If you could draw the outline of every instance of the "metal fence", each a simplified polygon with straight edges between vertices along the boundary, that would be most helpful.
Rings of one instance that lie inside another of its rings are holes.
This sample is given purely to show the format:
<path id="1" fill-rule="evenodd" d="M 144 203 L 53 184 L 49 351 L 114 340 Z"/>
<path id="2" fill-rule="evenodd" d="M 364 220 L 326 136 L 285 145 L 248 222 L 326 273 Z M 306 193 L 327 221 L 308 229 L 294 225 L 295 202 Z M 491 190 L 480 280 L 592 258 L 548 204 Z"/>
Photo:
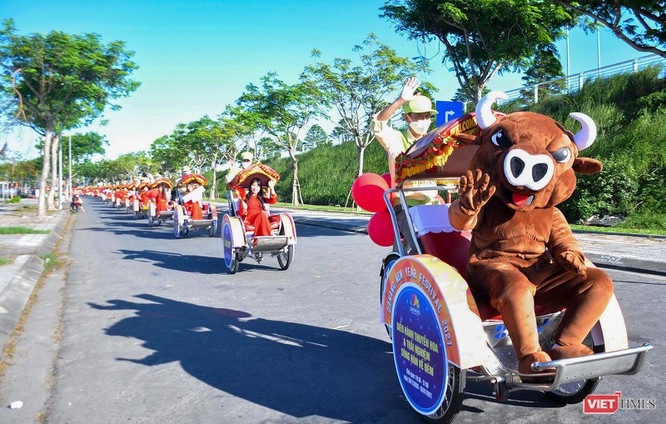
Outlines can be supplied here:
<path id="1" fill-rule="evenodd" d="M 586 82 L 596 79 L 624 73 L 635 72 L 639 71 L 651 66 L 661 66 L 661 71 L 660 75 L 662 78 L 666 76 L 666 59 L 653 53 L 652 55 L 645 56 L 614 64 L 551 80 L 530 86 L 526 86 L 506 91 L 508 99 L 504 101 L 513 101 L 522 98 L 527 101 L 538 103 L 540 89 L 557 85 L 563 88 L 557 92 L 563 94 L 573 93 L 581 89 Z"/>

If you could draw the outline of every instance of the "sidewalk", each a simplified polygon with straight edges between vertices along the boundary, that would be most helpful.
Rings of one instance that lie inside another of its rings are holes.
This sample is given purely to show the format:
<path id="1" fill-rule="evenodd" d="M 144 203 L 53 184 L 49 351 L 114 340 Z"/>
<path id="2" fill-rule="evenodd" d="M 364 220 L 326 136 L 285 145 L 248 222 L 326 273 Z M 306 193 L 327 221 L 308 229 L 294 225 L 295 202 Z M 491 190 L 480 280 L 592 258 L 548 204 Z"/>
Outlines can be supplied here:
<path id="1" fill-rule="evenodd" d="M 19 320 L 33 290 L 44 270 L 44 257 L 51 253 L 62 233 L 70 213 L 67 209 L 60 211 L 51 211 L 46 218 L 40 219 L 36 218 L 37 204 L 36 199 L 24 199 L 18 204 L 12 204 L 0 203 L 0 227 L 24 227 L 36 230 L 50 231 L 46 234 L 32 234 L 0 235 L 0 257 L 11 261 L 7 264 L 0 266 L 0 348 L 4 347 L 11 333 Z"/>
<path id="2" fill-rule="evenodd" d="M 599 267 L 654 274 L 666 276 L 666 237 L 651 237 L 639 235 L 620 235 L 578 231 L 573 233 L 581 244 L 584 252 L 588 258 Z M 321 226 L 367 234 L 367 225 L 370 215 L 358 214 L 328 213 L 308 211 L 292 210 L 292 214 L 297 223 L 308 225 Z"/>

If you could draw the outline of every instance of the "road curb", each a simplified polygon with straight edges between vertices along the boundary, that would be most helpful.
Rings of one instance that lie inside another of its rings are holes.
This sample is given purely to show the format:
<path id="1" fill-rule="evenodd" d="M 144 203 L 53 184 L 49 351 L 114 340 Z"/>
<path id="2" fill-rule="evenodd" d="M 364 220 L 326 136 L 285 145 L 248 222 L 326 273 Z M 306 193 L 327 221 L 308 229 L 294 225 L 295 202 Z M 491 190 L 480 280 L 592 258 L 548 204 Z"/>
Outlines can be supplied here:
<path id="1" fill-rule="evenodd" d="M 21 255 L 14 260 L 23 263 L 17 269 L 15 275 L 0 293 L 0 346 L 5 347 L 11 335 L 20 319 L 34 289 L 44 272 L 45 261 L 42 257 L 51 253 L 59 240 L 63 235 L 70 213 L 66 211 L 58 211 L 49 219 L 53 219 L 53 227 L 47 236 L 37 249 L 36 253 L 28 255 Z"/>

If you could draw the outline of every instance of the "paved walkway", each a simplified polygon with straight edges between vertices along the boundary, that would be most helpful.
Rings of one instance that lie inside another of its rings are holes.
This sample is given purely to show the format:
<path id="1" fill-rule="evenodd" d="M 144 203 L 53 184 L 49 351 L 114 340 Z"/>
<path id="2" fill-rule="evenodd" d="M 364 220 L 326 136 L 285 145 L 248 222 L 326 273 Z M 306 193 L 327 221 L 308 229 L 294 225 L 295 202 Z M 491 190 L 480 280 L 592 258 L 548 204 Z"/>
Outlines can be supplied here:
<path id="1" fill-rule="evenodd" d="M 17 204 L 10 204 L 0 203 L 0 227 L 23 227 L 45 231 L 45 234 L 28 234 L 0 235 L 0 258 L 10 260 L 8 264 L 0 265 L 0 350 L 5 344 L 19 319 L 30 296 L 44 269 L 44 258 L 53 251 L 57 241 L 64 230 L 67 219 L 71 213 L 67 210 L 50 212 L 46 218 L 37 219 L 37 205 L 36 200 L 29 199 Z"/>
<path id="2" fill-rule="evenodd" d="M 52 252 L 71 215 L 67 209 L 60 211 L 50 211 L 48 218 L 36 219 L 36 200 L 25 200 L 18 204 L 7 204 L 0 202 L 0 227 L 16 226 L 48 231 L 48 234 L 8 235 L 0 235 L 0 257 L 11 260 L 8 264 L 0 265 L 0 351 L 7 341 L 44 269 L 44 257 Z M 588 257 L 599 266 L 662 275 L 666 275 L 666 237 L 653 238 L 641 236 L 613 235 L 593 233 L 576 233 Z M 317 212 L 294 210 L 291 212 L 296 222 L 301 224 L 320 226 L 362 233 L 367 233 L 368 214 L 350 214 Z M 225 210 L 222 204 L 220 210 Z"/>
<path id="3" fill-rule="evenodd" d="M 575 232 L 575 236 L 580 242 L 587 257 L 598 266 L 631 271 L 644 272 L 660 275 L 666 275 L 666 237 L 652 237 L 637 235 L 624 235 L 587 232 Z M 333 228 L 366 233 L 369 215 L 365 214 L 352 215 L 339 213 L 337 214 L 306 211 L 292 211 L 296 222 L 309 225 L 326 226 Z M 323 219 L 327 218 L 327 222 L 322 224 Z M 331 217 L 335 218 L 332 222 Z"/>

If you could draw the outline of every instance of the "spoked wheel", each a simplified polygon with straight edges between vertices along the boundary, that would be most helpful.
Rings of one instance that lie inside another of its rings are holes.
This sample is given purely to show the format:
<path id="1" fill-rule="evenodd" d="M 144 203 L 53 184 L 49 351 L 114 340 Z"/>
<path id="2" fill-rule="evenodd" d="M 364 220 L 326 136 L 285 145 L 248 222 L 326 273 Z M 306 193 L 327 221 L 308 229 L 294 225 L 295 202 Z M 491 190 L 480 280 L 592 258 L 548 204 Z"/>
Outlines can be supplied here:
<path id="1" fill-rule="evenodd" d="M 590 379 L 562 384 L 555 390 L 550 392 L 546 392 L 546 396 L 555 401 L 565 404 L 576 404 L 581 402 L 590 394 L 595 390 L 602 378 L 599 377 Z M 591 335 L 588 336 L 583 343 L 585 344 L 596 353 L 600 353 L 605 350 L 600 346 L 594 346 Z"/>
<path id="2" fill-rule="evenodd" d="M 234 248 L 231 253 L 231 263 L 229 267 L 228 268 L 230 274 L 235 274 L 238 270 L 240 261 L 238 257 L 238 253 Z"/>
<path id="3" fill-rule="evenodd" d="M 294 245 L 288 245 L 286 251 L 282 251 L 277 254 L 277 259 L 281 270 L 285 270 L 289 267 L 292 260 L 293 260 L 294 250 Z"/>
<path id="4" fill-rule="evenodd" d="M 582 402 L 586 397 L 594 391 L 599 383 L 601 378 L 596 378 L 585 380 L 578 382 L 565 383 L 552 392 L 546 392 L 547 397 L 559 402 L 566 404 L 574 404 Z"/>
<path id="5" fill-rule="evenodd" d="M 217 221 L 213 221 L 210 226 L 208 232 L 209 237 L 213 237 L 215 235 L 217 228 Z"/>
<path id="6" fill-rule="evenodd" d="M 434 413 L 428 416 L 422 417 L 428 422 L 441 424 L 452 423 L 462 407 L 465 376 L 465 372 L 449 362 L 448 366 L 447 387 L 445 396 L 441 407 Z"/>

